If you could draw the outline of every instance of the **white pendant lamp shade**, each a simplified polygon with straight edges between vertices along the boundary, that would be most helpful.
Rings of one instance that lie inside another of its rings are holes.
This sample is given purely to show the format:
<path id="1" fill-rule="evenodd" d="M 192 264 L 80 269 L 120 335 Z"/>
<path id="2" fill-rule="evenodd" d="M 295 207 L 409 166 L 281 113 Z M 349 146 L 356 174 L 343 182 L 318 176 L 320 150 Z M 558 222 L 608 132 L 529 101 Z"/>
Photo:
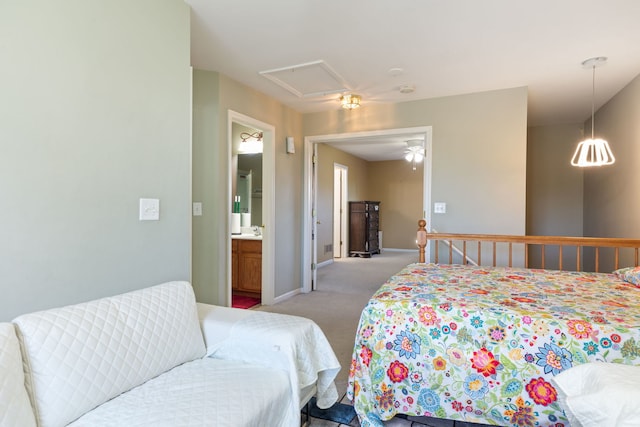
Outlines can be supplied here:
<path id="1" fill-rule="evenodd" d="M 593 139 L 589 138 L 579 143 L 579 144 L 570 163 L 574 166 L 584 167 L 610 165 L 614 163 L 615 159 L 607 142 L 602 139 Z"/>
<path id="2" fill-rule="evenodd" d="M 592 106 L 591 129 L 591 137 L 579 143 L 573 156 L 571 162 L 571 166 L 586 167 L 610 165 L 615 162 L 615 158 L 606 140 L 594 137 L 595 101 L 595 68 L 604 64 L 608 58 L 604 57 L 596 57 L 584 61 L 582 64 L 584 68 L 592 68 Z"/>

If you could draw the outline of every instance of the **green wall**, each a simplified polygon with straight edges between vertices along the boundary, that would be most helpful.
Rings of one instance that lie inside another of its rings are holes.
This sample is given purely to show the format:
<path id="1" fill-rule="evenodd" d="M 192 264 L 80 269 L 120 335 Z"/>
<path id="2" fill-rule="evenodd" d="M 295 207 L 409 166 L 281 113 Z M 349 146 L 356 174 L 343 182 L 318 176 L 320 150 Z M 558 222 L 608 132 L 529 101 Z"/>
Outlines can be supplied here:
<path id="1" fill-rule="evenodd" d="M 336 111 L 308 114 L 304 115 L 304 130 L 307 135 L 325 135 L 341 133 L 427 126 L 433 126 L 432 201 L 447 202 L 447 213 L 432 215 L 433 227 L 442 232 L 524 234 L 525 222 L 527 88 L 517 88 L 394 104 L 372 105 L 348 112 Z"/>
<path id="2" fill-rule="evenodd" d="M 114 0 L 106 2 L 26 0 L 0 2 L 0 118 L 0 217 L 1 237 L 0 252 L 0 320 L 9 320 L 18 314 L 107 296 L 176 279 L 190 280 L 191 123 L 190 10 L 182 0 Z M 139 198 L 160 198 L 160 221 L 138 221 Z"/>
<path id="3" fill-rule="evenodd" d="M 527 91 L 525 87 L 389 105 L 371 105 L 352 111 L 339 110 L 302 115 L 224 75 L 209 71 L 195 70 L 194 75 L 194 111 L 199 111 L 203 102 L 211 107 L 210 116 L 194 115 L 194 201 L 205 200 L 203 216 L 194 220 L 194 248 L 193 282 L 199 300 L 211 303 L 223 303 L 226 297 L 226 289 L 228 257 L 226 227 L 229 204 L 226 200 L 229 183 L 229 149 L 227 141 L 227 113 L 229 109 L 273 126 L 276 130 L 275 165 L 276 230 L 275 265 L 275 297 L 299 290 L 302 284 L 303 137 L 309 136 L 433 125 L 433 187 L 432 200 L 448 202 L 448 214 L 433 217 L 434 225 L 439 231 L 489 233 L 525 234 L 526 132 Z M 285 136 L 293 136 L 296 141 L 296 154 L 285 154 Z"/>
<path id="4" fill-rule="evenodd" d="M 198 300 L 205 302 L 223 304 L 227 296 L 226 287 L 230 254 L 227 245 L 226 226 L 230 210 L 230 201 L 226 200 L 231 183 L 230 179 L 231 167 L 229 160 L 230 152 L 227 131 L 228 111 L 231 110 L 275 127 L 275 230 L 269 230 L 275 241 L 275 297 L 281 296 L 301 287 L 301 245 L 300 230 L 302 226 L 301 210 L 302 202 L 302 115 L 269 97 L 216 72 L 194 70 L 194 103 L 196 99 L 201 113 L 194 117 L 194 136 L 193 140 L 194 160 L 193 174 L 194 188 L 194 201 L 203 201 L 203 216 L 194 220 L 193 263 L 193 282 Z M 294 136 L 297 154 L 286 154 L 285 141 L 286 136 Z M 208 105 L 208 110 L 204 112 L 203 105 Z"/>

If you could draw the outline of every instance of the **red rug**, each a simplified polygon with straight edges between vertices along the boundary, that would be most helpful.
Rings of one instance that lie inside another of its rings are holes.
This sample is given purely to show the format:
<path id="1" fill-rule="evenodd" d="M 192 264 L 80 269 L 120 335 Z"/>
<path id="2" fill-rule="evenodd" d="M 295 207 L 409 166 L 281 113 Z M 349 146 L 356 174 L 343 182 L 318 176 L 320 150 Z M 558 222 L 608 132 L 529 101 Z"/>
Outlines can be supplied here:
<path id="1" fill-rule="evenodd" d="M 255 306 L 260 304 L 260 299 L 246 296 L 236 295 L 232 295 L 232 307 L 237 308 L 247 309 Z"/>

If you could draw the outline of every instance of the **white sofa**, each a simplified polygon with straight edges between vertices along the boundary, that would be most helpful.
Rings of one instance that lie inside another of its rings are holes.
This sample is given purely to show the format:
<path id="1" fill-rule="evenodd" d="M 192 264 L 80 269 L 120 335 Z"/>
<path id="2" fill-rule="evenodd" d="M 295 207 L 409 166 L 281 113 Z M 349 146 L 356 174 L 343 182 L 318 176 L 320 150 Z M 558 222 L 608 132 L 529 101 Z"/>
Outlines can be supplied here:
<path id="1" fill-rule="evenodd" d="M 279 426 L 292 427 L 300 425 L 300 406 L 314 394 L 328 407 L 338 398 L 333 381 L 340 367 L 326 339 L 315 323 L 300 317 L 225 308 L 196 303 L 191 285 L 186 282 L 170 282 L 141 290 L 71 306 L 22 315 L 8 323 L 0 323 L 0 427 L 119 426 L 230 426 Z"/>

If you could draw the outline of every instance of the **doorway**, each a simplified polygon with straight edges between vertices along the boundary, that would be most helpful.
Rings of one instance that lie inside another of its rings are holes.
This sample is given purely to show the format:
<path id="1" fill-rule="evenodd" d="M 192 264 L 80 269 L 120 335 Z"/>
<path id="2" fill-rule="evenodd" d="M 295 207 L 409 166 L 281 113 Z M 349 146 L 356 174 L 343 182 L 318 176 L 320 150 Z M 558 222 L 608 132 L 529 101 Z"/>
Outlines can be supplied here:
<path id="1" fill-rule="evenodd" d="M 347 221 L 348 179 L 348 167 L 334 162 L 334 198 L 333 227 L 334 231 L 333 236 L 333 258 L 346 258 L 348 245 Z"/>
<path id="2" fill-rule="evenodd" d="M 317 272 L 316 268 L 318 258 L 317 219 L 317 160 L 317 144 L 347 143 L 351 140 L 362 140 L 368 138 L 400 137 L 406 139 L 411 139 L 418 135 L 423 138 L 425 146 L 425 157 L 423 171 L 423 208 L 422 217 L 431 225 L 431 213 L 429 207 L 431 203 L 432 140 L 432 126 L 391 129 L 379 131 L 371 131 L 326 135 L 309 136 L 304 138 L 304 197 L 303 220 L 303 243 L 302 264 L 303 281 L 302 292 L 309 292 L 314 290 L 317 282 Z M 429 245 L 426 250 L 429 257 Z"/>
<path id="3" fill-rule="evenodd" d="M 234 111 L 228 109 L 228 118 L 227 129 L 229 152 L 229 169 L 227 197 L 227 239 L 227 282 L 225 287 L 225 296 L 226 306 L 232 306 L 233 272 L 234 267 L 232 252 L 232 232 L 236 232 L 233 222 L 233 204 L 235 193 L 237 189 L 234 184 L 237 179 L 237 156 L 234 152 L 234 125 L 238 125 L 248 128 L 259 130 L 262 134 L 263 151 L 261 164 L 262 168 L 260 179 L 256 176 L 252 176 L 252 182 L 261 182 L 260 195 L 260 216 L 253 214 L 250 217 L 261 219 L 253 225 L 261 227 L 261 256 L 260 267 L 261 273 L 260 290 L 261 304 L 270 305 L 274 303 L 275 295 L 274 285 L 275 279 L 275 238 L 274 234 L 275 206 L 274 198 L 275 186 L 275 156 L 274 147 L 275 127 L 271 125 Z M 257 213 L 258 206 L 253 202 L 250 208 Z"/>

